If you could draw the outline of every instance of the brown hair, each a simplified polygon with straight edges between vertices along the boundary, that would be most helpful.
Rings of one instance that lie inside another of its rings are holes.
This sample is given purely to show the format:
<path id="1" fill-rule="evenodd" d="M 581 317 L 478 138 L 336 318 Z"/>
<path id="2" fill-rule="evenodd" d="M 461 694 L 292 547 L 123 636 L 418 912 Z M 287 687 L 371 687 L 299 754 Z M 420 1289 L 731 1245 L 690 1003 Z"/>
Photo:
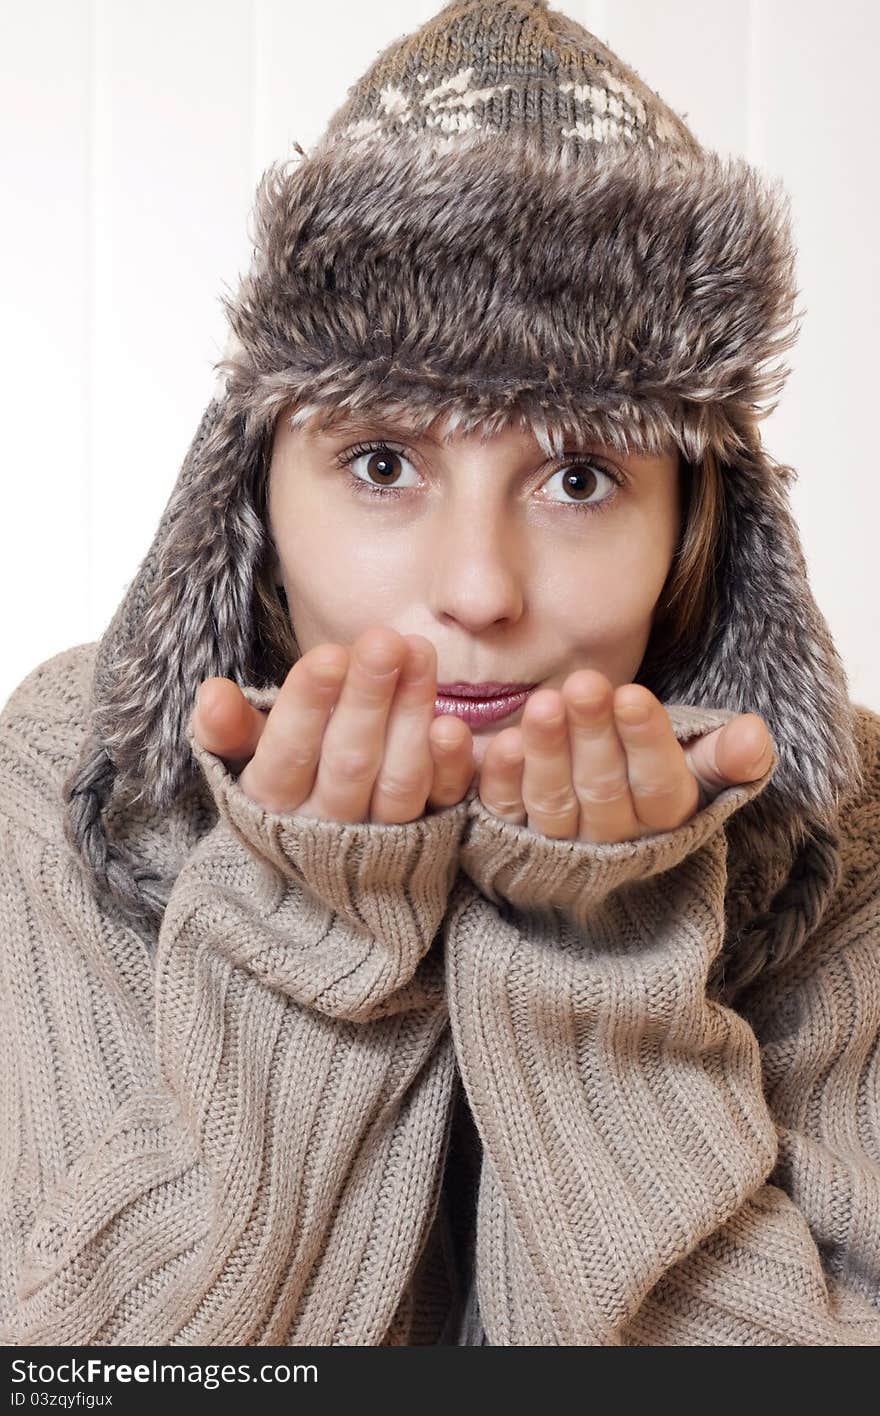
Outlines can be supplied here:
<path id="1" fill-rule="evenodd" d="M 720 471 L 715 453 L 707 451 L 696 465 L 680 456 L 679 468 L 682 515 L 682 528 L 667 578 L 655 607 L 650 641 L 637 676 L 642 683 L 651 679 L 654 666 L 682 660 L 694 652 L 694 646 L 711 635 L 715 627 L 718 603 L 717 585 L 723 547 L 726 537 L 726 505 Z"/>
<path id="2" fill-rule="evenodd" d="M 273 440 L 271 436 L 266 438 L 254 489 L 255 509 L 264 531 L 264 546 L 254 584 L 254 612 L 259 659 L 259 671 L 265 683 L 281 683 L 300 654 L 292 626 L 285 592 L 277 586 L 273 568 L 275 552 L 269 525 L 269 478 L 272 456 Z"/>

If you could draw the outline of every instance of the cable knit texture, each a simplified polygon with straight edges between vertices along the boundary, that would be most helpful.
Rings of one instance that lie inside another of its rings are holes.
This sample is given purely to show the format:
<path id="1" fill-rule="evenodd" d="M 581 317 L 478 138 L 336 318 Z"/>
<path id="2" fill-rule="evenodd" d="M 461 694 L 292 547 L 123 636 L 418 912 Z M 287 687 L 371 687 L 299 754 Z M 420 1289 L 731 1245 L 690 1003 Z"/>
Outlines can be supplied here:
<path id="1" fill-rule="evenodd" d="M 865 787 L 841 820 L 841 882 L 811 937 L 786 971 L 764 978 L 745 1015 L 710 999 L 705 982 L 724 937 L 726 892 L 736 872 L 724 823 L 763 790 L 769 778 L 723 791 L 681 828 L 614 845 L 552 840 L 495 819 L 472 790 L 461 804 L 403 825 L 344 824 L 261 810 L 219 760 L 190 739 L 202 776 L 170 812 L 119 808 L 113 824 L 136 859 L 176 878 L 153 950 L 108 902 L 98 904 L 63 833 L 60 782 L 82 745 L 95 644 L 47 659 L 22 682 L 0 714 L 0 952 L 2 956 L 0 1337 L 9 1344 L 626 1345 L 880 1345 L 880 969 L 880 716 L 857 709 Z M 670 714 L 680 741 L 732 715 L 683 705 Z M 259 707 L 278 690 L 246 690 Z"/>

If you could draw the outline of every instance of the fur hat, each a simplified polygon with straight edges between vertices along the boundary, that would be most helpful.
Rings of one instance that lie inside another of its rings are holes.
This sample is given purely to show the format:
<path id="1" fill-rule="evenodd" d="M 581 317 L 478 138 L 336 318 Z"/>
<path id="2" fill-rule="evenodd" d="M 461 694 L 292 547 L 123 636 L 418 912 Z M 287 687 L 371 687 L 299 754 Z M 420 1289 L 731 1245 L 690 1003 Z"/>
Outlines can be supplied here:
<path id="1" fill-rule="evenodd" d="M 387 46 L 350 90 L 317 144 L 264 171 L 256 192 L 252 263 L 233 299 L 221 296 L 231 329 L 216 388 L 200 422 L 149 550 L 97 648 L 86 749 L 65 785 L 68 835 L 88 871 L 138 928 L 155 932 L 172 883 L 138 869 L 106 832 L 106 808 L 125 793 L 167 810 L 198 772 L 186 734 L 199 682 L 215 675 L 260 688 L 274 677 L 262 657 L 255 583 L 269 544 L 253 495 L 283 406 L 301 420 L 367 411 L 405 417 L 419 429 L 444 418 L 462 433 L 521 420 L 551 455 L 580 435 L 626 451 L 659 452 L 673 445 L 695 466 L 711 451 L 723 476 L 726 528 L 716 620 L 680 660 L 655 665 L 647 684 L 661 701 L 757 712 L 770 726 L 780 761 L 765 791 L 727 823 L 742 849 L 789 851 L 801 883 L 786 951 L 794 951 L 837 878 L 836 815 L 842 799 L 860 783 L 853 714 L 842 664 L 811 590 L 787 491 L 795 474 L 764 451 L 758 430 L 790 372 L 776 362 L 799 334 L 789 200 L 784 190 L 739 158 L 725 160 L 702 148 L 678 115 L 597 38 L 542 0 L 454 0 L 413 33 Z"/>

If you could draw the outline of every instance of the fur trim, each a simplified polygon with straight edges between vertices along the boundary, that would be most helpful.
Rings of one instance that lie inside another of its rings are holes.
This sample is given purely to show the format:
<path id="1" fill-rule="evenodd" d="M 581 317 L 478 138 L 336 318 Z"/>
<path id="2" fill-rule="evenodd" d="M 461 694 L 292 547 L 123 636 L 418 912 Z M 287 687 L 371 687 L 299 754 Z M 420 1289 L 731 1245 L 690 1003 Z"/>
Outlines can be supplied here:
<path id="1" fill-rule="evenodd" d="M 516 407 L 533 427 L 547 426 L 547 438 L 591 436 L 620 449 L 656 452 L 676 442 L 693 462 L 710 446 L 723 458 L 741 446 L 741 431 L 771 412 L 790 369 L 772 363 L 798 336 L 789 199 L 781 186 L 763 178 L 742 159 L 617 142 L 598 145 L 589 165 L 478 132 L 445 153 L 417 141 L 383 138 L 350 153 L 333 148 L 271 167 L 260 181 L 255 205 L 255 258 L 235 300 L 223 300 L 240 352 L 221 362 L 235 386 L 295 396 L 298 403 L 332 411 L 404 409 L 424 422 L 453 413 L 462 432 L 489 418 L 490 431 Z"/>

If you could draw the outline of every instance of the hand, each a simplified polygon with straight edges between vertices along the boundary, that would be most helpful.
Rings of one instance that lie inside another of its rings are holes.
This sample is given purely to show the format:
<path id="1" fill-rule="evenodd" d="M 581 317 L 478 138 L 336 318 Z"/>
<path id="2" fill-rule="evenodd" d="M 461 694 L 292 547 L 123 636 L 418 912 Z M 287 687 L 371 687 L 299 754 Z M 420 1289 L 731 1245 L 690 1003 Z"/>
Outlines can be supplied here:
<path id="1" fill-rule="evenodd" d="M 741 714 L 684 748 L 675 737 L 667 711 L 645 686 L 630 684 L 614 689 L 603 673 L 578 669 L 557 689 L 537 690 L 526 702 L 520 724 L 500 732 L 490 742 L 481 766 L 479 792 L 483 805 L 504 820 L 555 838 L 573 838 L 593 842 L 620 842 L 681 826 L 725 787 L 763 777 L 773 759 L 773 742 L 763 718 L 753 713 Z M 625 715 L 630 706 L 638 707 L 643 722 L 627 722 Z"/>
<path id="2" fill-rule="evenodd" d="M 213 678 L 204 682 L 190 722 L 194 737 L 205 748 L 223 759 L 249 797 L 267 810 L 352 822 L 406 823 L 425 813 L 426 803 L 435 810 L 458 803 L 474 778 L 473 738 L 468 726 L 452 714 L 434 716 L 437 667 L 436 651 L 430 641 L 419 635 L 402 636 L 390 627 L 379 624 L 365 629 L 350 650 L 332 642 L 313 647 L 293 665 L 268 713 L 255 708 L 231 679 Z"/>

